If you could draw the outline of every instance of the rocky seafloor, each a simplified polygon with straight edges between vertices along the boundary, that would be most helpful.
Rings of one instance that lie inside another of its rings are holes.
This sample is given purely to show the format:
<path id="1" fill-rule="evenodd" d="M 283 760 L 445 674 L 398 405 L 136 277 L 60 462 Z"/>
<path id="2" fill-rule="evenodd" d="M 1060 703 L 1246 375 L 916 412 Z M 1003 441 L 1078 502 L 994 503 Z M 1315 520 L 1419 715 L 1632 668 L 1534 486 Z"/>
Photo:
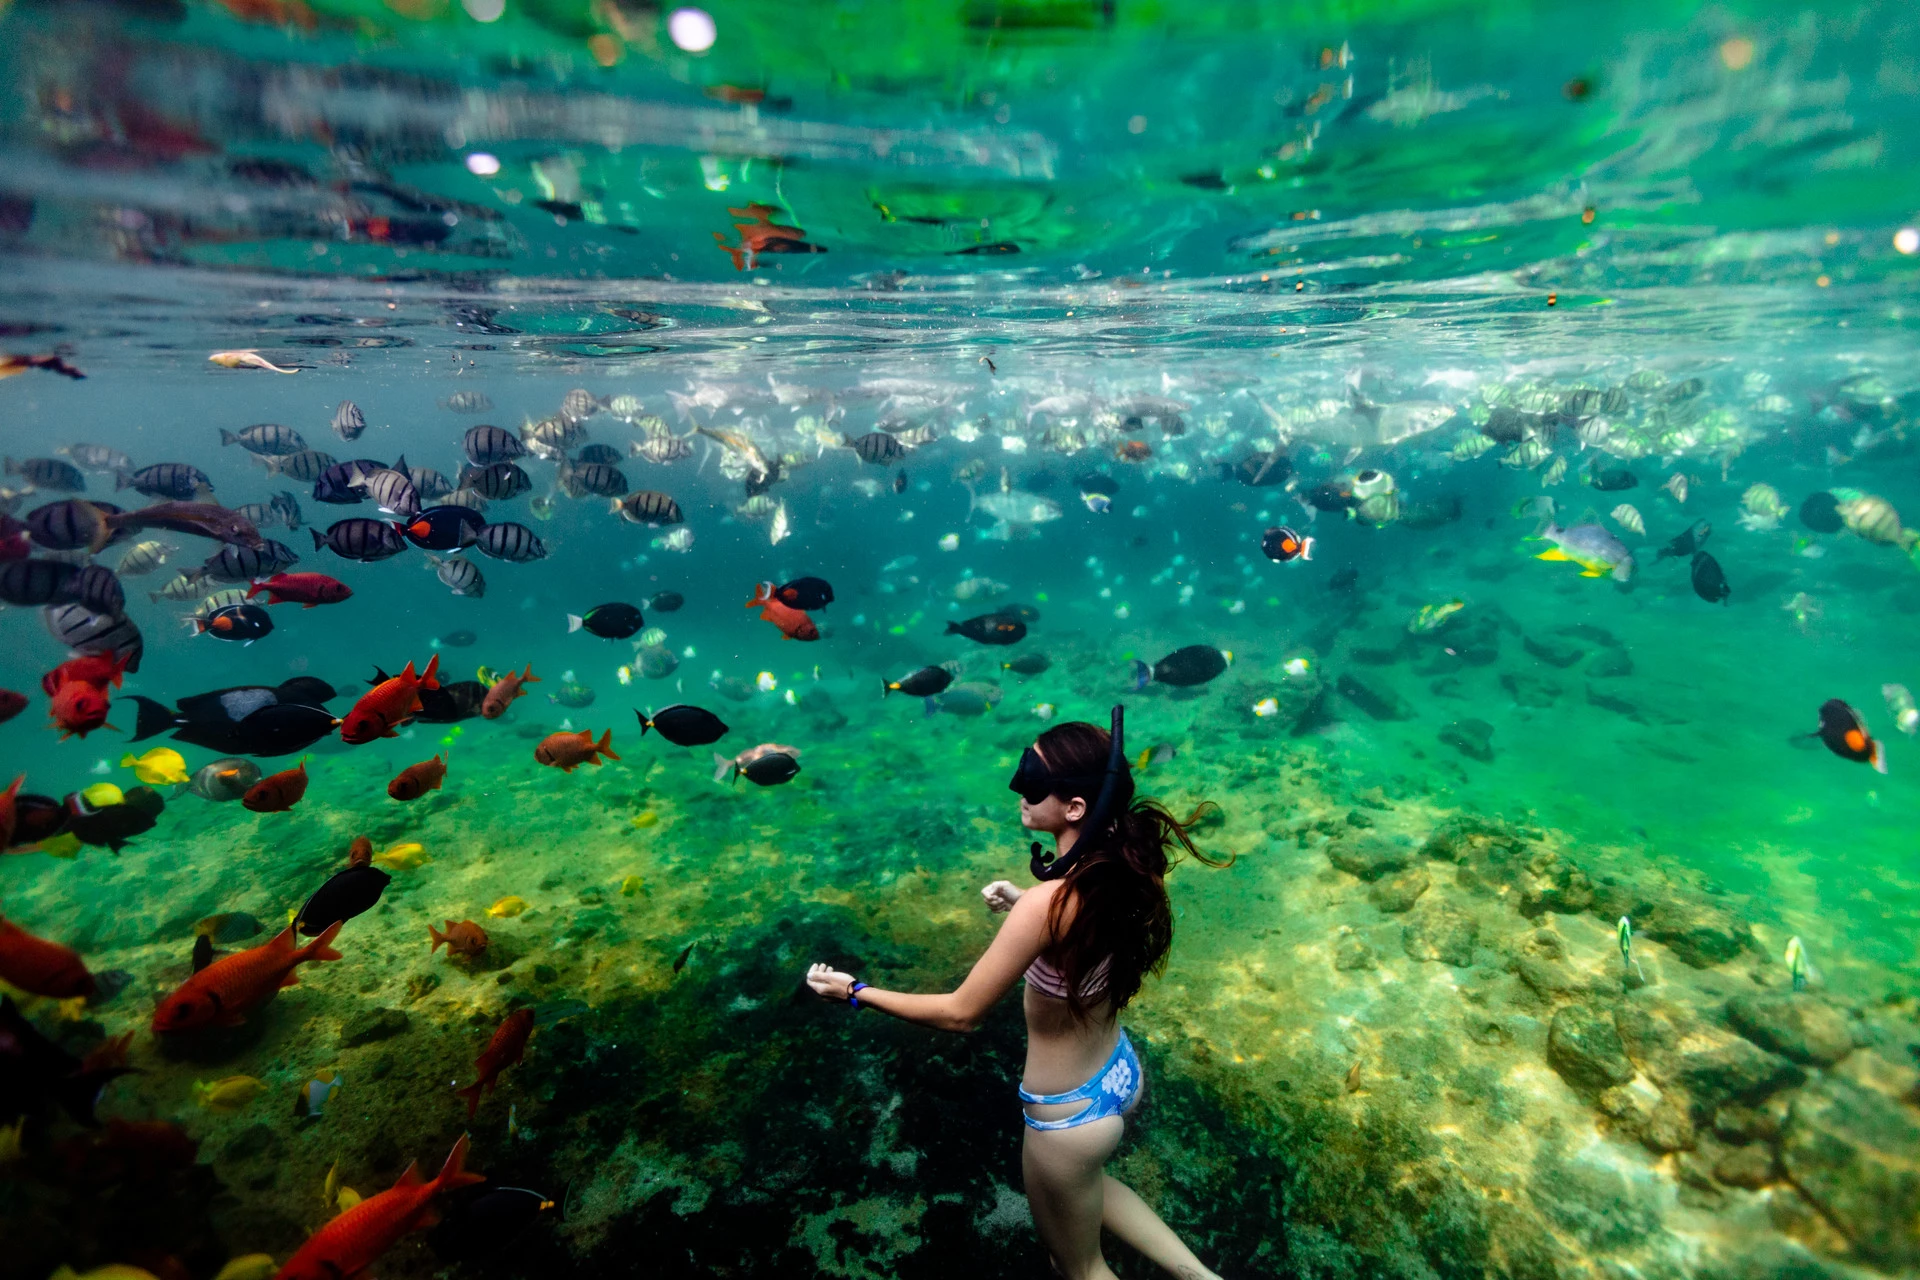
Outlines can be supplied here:
<path id="1" fill-rule="evenodd" d="M 783 789 L 715 786 L 700 756 L 636 738 L 595 707 L 580 723 L 614 723 L 623 762 L 563 776 L 526 759 L 558 716 L 531 709 L 463 736 L 446 790 L 403 810 L 380 795 L 395 767 L 426 753 L 429 735 L 315 759 L 313 791 L 295 815 L 256 815 L 183 797 L 123 855 L 6 859 L 0 879 L 7 914 L 136 979 L 114 999 L 82 1011 L 29 1001 L 35 1020 L 76 1047 L 134 1030 L 133 1075 L 108 1087 L 102 1117 L 178 1124 L 186 1144 L 137 1144 L 138 1158 L 62 1122 L 34 1130 L 0 1190 L 0 1276 L 40 1280 L 56 1266 L 132 1261 L 162 1274 L 209 1276 L 233 1253 L 288 1254 L 329 1215 L 327 1179 L 370 1193 L 415 1158 L 433 1167 L 468 1122 L 455 1085 L 508 1009 L 531 1003 L 545 1021 L 472 1124 L 475 1167 L 558 1202 L 514 1247 L 457 1264 L 478 1273 L 916 1276 L 1042 1274 L 1019 1184 L 1019 1014 L 1010 1000 L 972 1037 L 950 1037 L 814 1001 L 797 982 L 809 960 L 829 960 L 881 985 L 926 989 L 953 985 L 994 929 L 976 890 L 1024 861 L 1003 777 L 1036 726 L 1020 709 L 1043 696 L 1085 716 L 1117 694 L 1115 644 L 1062 630 L 1048 638 L 1057 663 L 984 719 L 930 718 L 851 681 L 826 681 L 791 708 L 770 697 L 730 711 L 739 739 L 800 742 L 805 772 Z M 1800 897 L 1729 890 L 1674 842 L 1613 843 L 1462 796 L 1521 722 L 1487 712 L 1483 689 L 1509 687 L 1636 730 L 1669 716 L 1613 630 L 1478 607 L 1442 637 L 1406 638 L 1397 603 L 1362 597 L 1327 611 L 1312 634 L 1244 645 L 1232 672 L 1198 695 L 1154 687 L 1128 699 L 1137 742 L 1169 741 L 1179 754 L 1141 779 L 1177 807 L 1212 796 L 1226 813 L 1199 836 L 1236 863 L 1176 871 L 1177 947 L 1125 1018 L 1146 1058 L 1153 1090 L 1115 1165 L 1223 1275 L 1792 1277 L 1905 1274 L 1920 1263 L 1920 1025 L 1899 974 L 1824 937 L 1831 973 L 1796 993 L 1779 953 L 1808 910 Z M 421 842 L 433 861 L 396 875 L 381 906 L 346 926 L 343 962 L 318 965 L 243 1028 L 162 1046 L 145 1030 L 153 999 L 186 976 L 193 920 L 226 909 L 277 919 L 340 860 L 352 835 Z M 440 1272 L 459 1251 L 444 1231 L 404 1240 L 378 1267 L 387 1278 Z M 426 926 L 478 919 L 492 944 L 471 962 L 429 953 Z M 199 1105 L 195 1081 L 255 1075 L 269 1090 L 232 1114 Z M 324 1068 L 345 1078 L 320 1117 L 296 1119 L 292 1093 Z M 532 904 L 512 919 L 483 914 L 509 893 Z M 1635 922 L 1632 967 L 1615 940 L 1620 915 Z M 1313 671 L 1288 682 L 1278 663 L 1305 652 Z M 1151 1271 L 1114 1245 L 1121 1275 Z"/>

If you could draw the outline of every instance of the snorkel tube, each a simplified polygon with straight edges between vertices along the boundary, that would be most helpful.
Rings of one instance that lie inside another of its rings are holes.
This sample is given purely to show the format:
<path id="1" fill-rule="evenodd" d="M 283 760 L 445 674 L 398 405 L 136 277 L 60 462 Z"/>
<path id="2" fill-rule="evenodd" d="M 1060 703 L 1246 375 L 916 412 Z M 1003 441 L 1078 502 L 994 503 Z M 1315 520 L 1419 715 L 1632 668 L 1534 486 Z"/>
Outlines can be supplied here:
<path id="1" fill-rule="evenodd" d="M 1097 846 L 1097 841 L 1106 834 L 1118 782 L 1128 771 L 1123 739 L 1123 705 L 1116 704 L 1112 707 L 1110 729 L 1111 748 L 1106 770 L 1098 796 L 1081 825 L 1081 833 L 1065 856 L 1044 851 L 1039 841 L 1032 842 L 1030 850 L 1030 871 L 1036 880 L 1044 881 L 1062 878 L 1083 853 Z"/>

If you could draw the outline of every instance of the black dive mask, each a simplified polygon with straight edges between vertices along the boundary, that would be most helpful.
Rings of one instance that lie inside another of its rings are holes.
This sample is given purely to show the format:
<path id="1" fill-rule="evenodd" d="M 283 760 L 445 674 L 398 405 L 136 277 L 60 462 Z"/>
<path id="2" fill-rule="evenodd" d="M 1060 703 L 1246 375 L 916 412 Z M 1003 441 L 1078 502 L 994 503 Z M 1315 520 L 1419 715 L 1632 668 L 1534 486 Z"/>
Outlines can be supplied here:
<path id="1" fill-rule="evenodd" d="M 1123 706 L 1114 705 L 1111 715 L 1111 750 L 1105 774 L 1096 777 L 1054 775 L 1032 747 L 1025 749 L 1008 788 L 1020 794 L 1029 804 L 1038 804 L 1049 795 L 1085 796 L 1098 790 L 1097 796 L 1081 824 L 1081 834 L 1065 857 L 1046 851 L 1038 840 L 1030 845 L 1030 871 L 1038 881 L 1058 879 L 1105 834 L 1118 779 L 1128 772 L 1123 740 Z"/>

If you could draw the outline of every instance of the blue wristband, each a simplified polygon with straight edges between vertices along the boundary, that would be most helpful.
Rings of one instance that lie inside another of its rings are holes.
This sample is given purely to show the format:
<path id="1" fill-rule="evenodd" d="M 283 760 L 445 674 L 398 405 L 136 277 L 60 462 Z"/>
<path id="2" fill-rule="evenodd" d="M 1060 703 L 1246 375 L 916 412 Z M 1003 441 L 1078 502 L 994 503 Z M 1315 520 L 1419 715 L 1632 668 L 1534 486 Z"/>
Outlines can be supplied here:
<path id="1" fill-rule="evenodd" d="M 858 992 L 868 988 L 869 984 L 857 981 L 851 985 L 848 1001 L 849 1005 L 856 1010 L 862 1007 L 857 998 Z"/>

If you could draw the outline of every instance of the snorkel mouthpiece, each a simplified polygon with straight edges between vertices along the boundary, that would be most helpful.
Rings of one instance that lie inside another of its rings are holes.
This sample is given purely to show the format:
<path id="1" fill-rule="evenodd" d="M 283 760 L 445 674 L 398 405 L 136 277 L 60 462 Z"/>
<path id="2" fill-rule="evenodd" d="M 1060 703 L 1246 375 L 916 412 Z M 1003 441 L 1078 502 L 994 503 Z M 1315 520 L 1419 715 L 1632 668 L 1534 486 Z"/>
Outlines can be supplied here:
<path id="1" fill-rule="evenodd" d="M 1057 880 L 1066 873 L 1082 854 L 1096 847 L 1100 838 L 1106 835 L 1118 782 L 1128 771 L 1123 738 L 1123 705 L 1115 704 L 1111 711 L 1110 735 L 1111 743 L 1109 759 L 1098 796 L 1081 825 L 1081 833 L 1065 856 L 1044 850 L 1038 841 L 1030 845 L 1030 871 L 1037 881 Z"/>

